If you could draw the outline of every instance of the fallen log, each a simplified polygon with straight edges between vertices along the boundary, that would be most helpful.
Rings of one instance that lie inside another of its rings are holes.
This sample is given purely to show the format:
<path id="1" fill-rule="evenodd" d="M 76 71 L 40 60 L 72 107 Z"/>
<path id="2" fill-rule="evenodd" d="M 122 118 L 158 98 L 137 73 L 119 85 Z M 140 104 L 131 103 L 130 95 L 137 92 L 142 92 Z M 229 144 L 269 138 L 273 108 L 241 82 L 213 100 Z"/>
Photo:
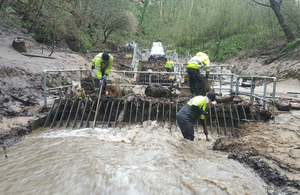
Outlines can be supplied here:
<path id="1" fill-rule="evenodd" d="M 37 57 L 51 59 L 55 59 L 57 58 L 46 56 L 35 55 L 31 54 L 21 53 L 22 55 L 30 57 Z"/>
<path id="2" fill-rule="evenodd" d="M 11 95 L 12 98 L 22 103 L 26 106 L 33 106 L 37 104 L 37 103 L 32 102 L 28 100 L 23 100 L 13 95 Z"/>
<path id="3" fill-rule="evenodd" d="M 300 94 L 299 92 L 286 92 L 289 94 Z"/>

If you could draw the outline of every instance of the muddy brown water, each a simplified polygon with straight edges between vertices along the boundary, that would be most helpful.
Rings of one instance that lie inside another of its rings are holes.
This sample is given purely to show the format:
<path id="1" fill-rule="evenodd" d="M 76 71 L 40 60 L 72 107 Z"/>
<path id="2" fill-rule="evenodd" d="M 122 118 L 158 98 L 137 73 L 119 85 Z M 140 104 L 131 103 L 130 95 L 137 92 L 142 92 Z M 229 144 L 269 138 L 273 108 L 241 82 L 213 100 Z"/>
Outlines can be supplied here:
<path id="1" fill-rule="evenodd" d="M 0 194 L 219 194 L 267 194 L 265 188 L 266 184 L 250 170 L 233 160 L 227 159 L 227 156 L 220 152 L 211 150 L 213 142 L 205 142 L 205 136 L 201 134 L 196 134 L 196 141 L 192 142 L 183 139 L 179 129 L 170 131 L 168 126 L 163 127 L 154 121 L 149 123 L 144 122 L 143 126 L 139 125 L 121 129 L 103 128 L 73 130 L 69 129 L 58 130 L 54 129 L 38 130 L 22 138 L 20 142 L 6 149 L 8 156 L 7 160 L 2 154 L 0 160 Z"/>

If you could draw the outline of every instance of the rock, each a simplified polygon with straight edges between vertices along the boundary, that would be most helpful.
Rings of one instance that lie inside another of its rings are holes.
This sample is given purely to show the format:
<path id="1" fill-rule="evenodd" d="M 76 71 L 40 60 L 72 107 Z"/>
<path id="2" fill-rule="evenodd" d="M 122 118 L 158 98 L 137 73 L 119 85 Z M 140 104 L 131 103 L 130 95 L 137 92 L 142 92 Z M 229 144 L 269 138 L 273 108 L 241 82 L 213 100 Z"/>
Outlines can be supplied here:
<path id="1" fill-rule="evenodd" d="M 81 84 L 80 82 L 72 81 L 72 91 L 76 94 L 74 95 L 81 96 L 82 89 Z"/>
<path id="2" fill-rule="evenodd" d="M 27 51 L 24 40 L 21 38 L 15 38 L 12 44 L 13 48 L 16 50 L 21 53 L 27 53 Z"/>
<path id="3" fill-rule="evenodd" d="M 145 93 L 146 95 L 152 97 L 171 97 L 171 91 L 159 84 L 151 84 L 146 88 Z"/>
<path id="4" fill-rule="evenodd" d="M 145 86 L 136 86 L 131 90 L 136 94 L 142 94 L 140 95 L 145 94 L 145 89 L 146 91 Z"/>
<path id="5" fill-rule="evenodd" d="M 117 86 L 107 86 L 108 95 L 115 96 L 122 96 L 122 88 L 121 90 L 120 86 L 116 85 Z"/>
<path id="6" fill-rule="evenodd" d="M 277 109 L 281 111 L 290 111 L 291 109 L 291 103 L 290 105 L 289 101 L 281 100 L 277 100 L 279 101 L 275 102 L 276 106 Z"/>

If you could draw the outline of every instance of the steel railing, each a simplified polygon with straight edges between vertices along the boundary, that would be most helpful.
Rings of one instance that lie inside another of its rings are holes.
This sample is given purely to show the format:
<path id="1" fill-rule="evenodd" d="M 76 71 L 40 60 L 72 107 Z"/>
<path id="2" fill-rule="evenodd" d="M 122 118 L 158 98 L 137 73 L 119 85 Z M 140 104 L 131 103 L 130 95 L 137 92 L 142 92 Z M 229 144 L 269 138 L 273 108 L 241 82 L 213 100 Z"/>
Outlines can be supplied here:
<path id="1" fill-rule="evenodd" d="M 208 79 L 213 83 L 220 82 L 218 86 L 213 85 L 212 88 L 214 90 L 224 91 L 229 91 L 230 94 L 239 95 L 245 95 L 250 97 L 250 103 L 253 104 L 255 98 L 260 99 L 265 107 L 267 101 L 268 103 L 275 102 L 276 85 L 277 77 L 252 76 L 240 76 L 230 73 L 221 73 L 211 73 L 212 79 Z M 180 84 L 182 78 L 188 73 L 184 72 L 177 72 L 172 73 L 168 72 L 157 72 L 135 71 L 114 71 L 114 70 L 110 72 L 118 73 L 122 73 L 123 77 L 120 79 L 124 82 L 121 84 L 107 84 L 110 86 L 118 85 L 124 89 L 126 87 L 143 86 L 147 86 L 153 83 L 159 83 L 165 86 L 173 85 L 173 82 L 166 82 L 167 77 L 163 77 L 167 74 L 174 75 L 174 79 Z M 62 85 L 62 72 L 71 72 L 71 84 L 74 79 L 74 74 L 80 72 L 79 83 L 82 79 L 82 73 L 85 72 L 92 71 L 89 69 L 74 69 L 72 70 L 44 70 L 44 101 L 45 107 L 47 104 L 47 92 L 53 90 L 59 90 L 59 96 L 61 99 L 61 90 L 64 88 L 72 87 L 72 85 Z M 59 79 L 57 87 L 47 88 L 47 73 L 59 73 Z M 139 74 L 139 78 L 148 77 L 143 84 L 126 84 L 126 78 L 128 78 L 129 74 Z M 250 93 L 240 92 L 240 79 L 251 79 Z M 255 94 L 255 81 L 260 79 L 264 81 L 263 94 Z M 272 96 L 266 96 L 267 88 L 267 81 L 270 80 L 274 82 L 273 86 L 273 90 Z M 188 89 L 189 87 L 187 83 L 182 83 L 176 88 L 183 89 Z M 224 84 L 223 79 L 225 77 L 229 78 L 228 82 Z M 272 101 L 269 100 L 269 99 L 271 97 Z M 159 80 L 154 80 L 154 78 L 157 79 Z"/>
<path id="2" fill-rule="evenodd" d="M 92 71 L 88 69 L 72 69 L 70 70 L 44 70 L 44 105 L 47 106 L 47 91 L 58 90 L 59 92 L 59 98 L 61 98 L 61 90 L 64 88 L 72 87 L 72 83 L 74 80 L 74 73 L 78 73 L 79 71 L 80 75 L 79 82 L 81 82 L 82 78 L 82 73 L 88 71 Z M 57 73 L 59 74 L 59 78 L 58 85 L 57 87 L 47 88 L 47 74 L 49 73 Z M 71 85 L 62 85 L 62 74 L 63 72 L 66 73 L 70 72 L 71 74 Z"/>

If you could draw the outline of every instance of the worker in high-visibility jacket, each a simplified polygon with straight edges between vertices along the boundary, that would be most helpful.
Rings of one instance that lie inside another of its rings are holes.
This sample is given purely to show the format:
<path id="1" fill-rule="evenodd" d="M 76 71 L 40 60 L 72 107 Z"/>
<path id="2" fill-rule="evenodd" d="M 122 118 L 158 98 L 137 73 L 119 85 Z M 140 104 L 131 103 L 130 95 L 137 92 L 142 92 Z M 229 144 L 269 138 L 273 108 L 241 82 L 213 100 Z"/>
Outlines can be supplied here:
<path id="1" fill-rule="evenodd" d="M 172 61 L 171 61 L 170 57 L 165 66 L 167 72 L 173 72 L 173 65 L 177 63 Z"/>
<path id="2" fill-rule="evenodd" d="M 96 94 L 99 95 L 100 84 L 101 85 L 103 85 L 102 92 L 105 93 L 106 85 L 106 80 L 111 71 L 113 60 L 113 56 L 109 54 L 106 52 L 102 53 L 99 53 L 92 61 L 92 66 L 93 74 L 95 85 L 94 89 Z"/>
<path id="3" fill-rule="evenodd" d="M 177 121 L 182 133 L 183 137 L 192 141 L 194 140 L 194 130 L 193 123 L 196 119 L 200 117 L 200 121 L 203 127 L 203 129 L 205 129 L 204 122 L 204 115 L 207 116 L 208 114 L 205 110 L 207 105 L 211 104 L 215 99 L 215 93 L 208 93 L 208 95 L 206 96 L 196 96 L 189 101 L 188 103 L 183 106 L 177 114 L 176 117 Z"/>
<path id="4" fill-rule="evenodd" d="M 193 97 L 200 95 L 201 92 L 204 86 L 204 80 L 202 76 L 200 74 L 200 70 L 204 69 L 206 71 L 206 75 L 205 78 L 208 78 L 208 76 L 210 72 L 210 59 L 209 61 L 210 52 L 206 50 L 203 52 L 198 52 L 193 58 L 189 60 L 187 67 L 188 77 L 189 75 L 190 90 L 191 92 Z"/>

